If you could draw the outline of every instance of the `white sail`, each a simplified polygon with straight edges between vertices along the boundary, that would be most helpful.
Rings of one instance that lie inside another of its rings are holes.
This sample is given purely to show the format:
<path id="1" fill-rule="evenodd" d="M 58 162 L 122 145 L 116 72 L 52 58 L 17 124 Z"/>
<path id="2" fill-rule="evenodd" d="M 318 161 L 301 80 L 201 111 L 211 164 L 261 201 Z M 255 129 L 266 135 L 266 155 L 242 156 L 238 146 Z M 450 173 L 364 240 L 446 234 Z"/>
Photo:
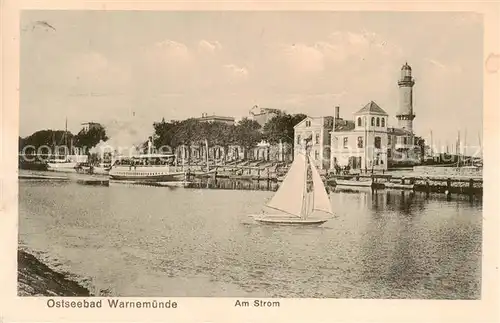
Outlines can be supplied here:
<path id="1" fill-rule="evenodd" d="M 306 161 L 303 154 L 297 154 L 292 165 L 275 195 L 267 205 L 269 207 L 300 217 L 302 213 L 303 207 L 305 189 L 306 171 L 305 173 L 306 165 Z"/>
<path id="2" fill-rule="evenodd" d="M 322 180 L 316 168 L 311 159 L 309 159 L 309 163 L 311 168 L 312 174 L 314 196 L 313 197 L 313 205 L 312 209 L 314 210 L 321 211 L 333 214 L 330 201 L 324 185 Z"/>

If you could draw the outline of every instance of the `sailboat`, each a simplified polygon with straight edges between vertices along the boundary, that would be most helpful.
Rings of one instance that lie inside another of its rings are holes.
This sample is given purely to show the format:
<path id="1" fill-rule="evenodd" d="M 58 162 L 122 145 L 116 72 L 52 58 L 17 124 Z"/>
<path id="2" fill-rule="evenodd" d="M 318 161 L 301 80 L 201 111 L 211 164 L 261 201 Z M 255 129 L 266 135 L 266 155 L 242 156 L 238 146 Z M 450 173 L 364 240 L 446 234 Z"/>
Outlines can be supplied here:
<path id="1" fill-rule="evenodd" d="M 55 154 L 51 156 L 47 162 L 47 167 L 49 171 L 66 172 L 74 172 L 76 171 L 75 167 L 78 165 L 78 161 L 71 160 L 68 154 L 68 147 L 67 138 L 68 134 L 67 127 L 67 118 L 66 123 L 64 134 L 63 133 L 65 151 L 63 156 L 59 155 L 59 150 L 55 144 L 55 137 L 53 137 L 54 145 L 54 152 Z"/>
<path id="2" fill-rule="evenodd" d="M 266 214 L 263 210 L 262 214 L 252 216 L 257 222 L 269 224 L 304 225 L 319 225 L 328 221 L 329 217 L 323 216 L 318 217 L 318 214 L 325 213 L 333 216 L 333 214 L 329 198 L 322 180 L 316 168 L 308 154 L 298 153 L 278 190 L 266 206 L 274 211 L 280 211 L 280 213 L 274 214 Z M 310 169 L 312 180 L 312 187 L 309 187 L 308 174 Z"/>

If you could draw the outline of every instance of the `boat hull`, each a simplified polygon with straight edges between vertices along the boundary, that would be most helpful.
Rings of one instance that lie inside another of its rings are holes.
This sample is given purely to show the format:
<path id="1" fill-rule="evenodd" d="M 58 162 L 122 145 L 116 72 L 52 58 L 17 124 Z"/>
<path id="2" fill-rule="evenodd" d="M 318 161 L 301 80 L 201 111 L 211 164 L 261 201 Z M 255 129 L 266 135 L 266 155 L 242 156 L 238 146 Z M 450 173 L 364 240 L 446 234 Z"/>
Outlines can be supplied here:
<path id="1" fill-rule="evenodd" d="M 49 163 L 51 162 L 47 163 L 47 170 L 51 171 L 62 172 L 76 172 L 75 166 L 76 168 L 77 164 L 77 163 L 70 162 L 68 163 Z"/>
<path id="2" fill-rule="evenodd" d="M 152 175 L 141 173 L 132 173 L 134 172 L 126 173 L 109 171 L 109 175 L 110 179 L 116 180 L 131 181 L 146 181 L 163 182 L 167 182 L 182 181 L 186 178 L 184 173 L 165 173 Z"/>
<path id="3" fill-rule="evenodd" d="M 303 219 L 294 217 L 276 216 L 267 216 L 258 215 L 252 216 L 254 220 L 260 223 L 266 224 L 281 225 L 319 225 L 323 224 L 330 219 L 323 219 L 313 218 Z"/>

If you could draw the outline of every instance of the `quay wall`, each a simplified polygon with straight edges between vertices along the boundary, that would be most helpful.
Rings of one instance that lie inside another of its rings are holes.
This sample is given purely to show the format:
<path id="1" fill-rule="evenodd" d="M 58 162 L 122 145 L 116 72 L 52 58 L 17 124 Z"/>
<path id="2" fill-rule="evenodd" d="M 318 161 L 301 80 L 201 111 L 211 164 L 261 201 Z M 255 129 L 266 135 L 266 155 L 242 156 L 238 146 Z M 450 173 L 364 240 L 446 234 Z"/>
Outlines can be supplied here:
<path id="1" fill-rule="evenodd" d="M 463 176 L 482 177 L 483 173 L 482 168 L 475 168 L 453 167 L 447 167 L 425 166 L 414 166 L 413 171 L 414 175 L 420 176 L 431 175 L 454 176 Z"/>

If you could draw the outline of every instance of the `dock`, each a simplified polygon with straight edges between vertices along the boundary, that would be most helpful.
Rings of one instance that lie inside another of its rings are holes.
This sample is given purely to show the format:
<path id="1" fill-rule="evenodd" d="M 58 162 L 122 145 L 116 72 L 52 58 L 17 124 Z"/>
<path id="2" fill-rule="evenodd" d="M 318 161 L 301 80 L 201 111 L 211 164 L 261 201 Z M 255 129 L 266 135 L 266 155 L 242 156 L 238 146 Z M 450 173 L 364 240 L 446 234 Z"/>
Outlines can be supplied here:
<path id="1" fill-rule="evenodd" d="M 483 181 L 482 177 L 474 176 L 448 176 L 430 175 L 426 176 L 420 175 L 405 176 L 386 174 L 354 174 L 350 175 L 330 175 L 326 181 L 330 186 L 371 187 L 377 189 L 393 189 L 410 190 L 429 193 L 444 193 L 448 195 L 453 193 L 458 194 L 482 195 L 483 191 Z"/>
<path id="2" fill-rule="evenodd" d="M 60 176 L 62 175 L 56 176 L 51 174 L 43 173 L 18 173 L 18 179 L 27 180 L 32 180 L 55 181 L 60 181 L 75 182 L 82 185 L 99 186 L 109 186 L 109 179 L 104 176 L 99 176 L 77 173 L 70 174 L 64 173 L 68 175 Z"/>
<path id="3" fill-rule="evenodd" d="M 60 181 L 69 181 L 70 179 L 69 177 L 57 176 L 42 175 L 36 174 L 19 174 L 18 177 L 18 179 L 34 180 L 41 180 Z"/>
<path id="4" fill-rule="evenodd" d="M 96 186 L 109 186 L 109 179 L 94 179 L 88 178 L 90 179 L 77 179 L 77 181 L 76 181 L 78 184 Z"/>

